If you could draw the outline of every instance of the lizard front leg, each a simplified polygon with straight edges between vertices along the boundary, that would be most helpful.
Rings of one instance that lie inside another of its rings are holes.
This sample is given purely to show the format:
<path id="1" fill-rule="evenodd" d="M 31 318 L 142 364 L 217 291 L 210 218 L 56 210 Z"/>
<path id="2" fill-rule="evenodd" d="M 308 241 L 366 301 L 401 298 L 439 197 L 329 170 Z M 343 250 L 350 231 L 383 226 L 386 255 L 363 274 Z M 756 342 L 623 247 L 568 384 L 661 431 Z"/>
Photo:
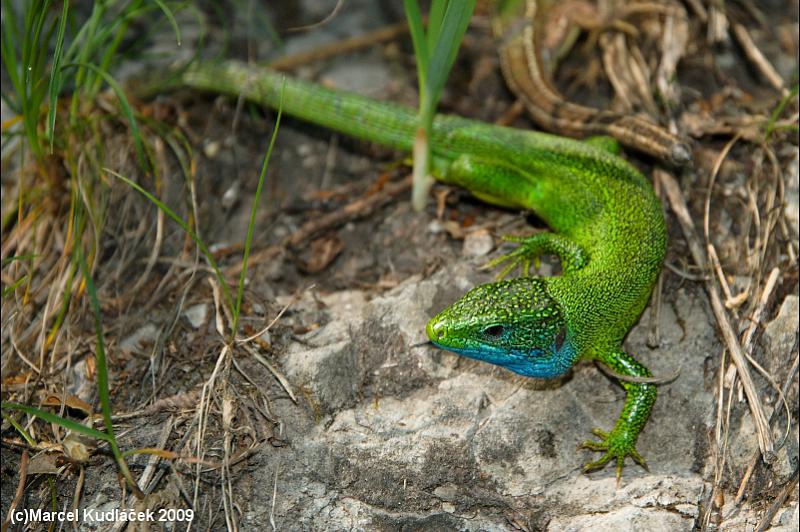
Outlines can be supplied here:
<path id="1" fill-rule="evenodd" d="M 472 155 L 461 155 L 448 165 L 441 174 L 440 180 L 466 188 L 474 195 L 485 201 L 504 207 L 528 208 L 543 201 L 541 188 L 535 176 L 528 175 L 505 163 L 483 159 Z M 529 275 L 530 264 L 544 254 L 551 253 L 559 257 L 564 272 L 573 272 L 585 266 L 588 261 L 588 253 L 579 245 L 564 235 L 546 232 L 526 237 L 505 236 L 503 240 L 519 243 L 517 250 L 490 261 L 486 266 L 491 267 L 510 261 L 499 274 L 498 278 L 504 277 L 519 265 L 525 276 Z"/>
<path id="2" fill-rule="evenodd" d="M 601 468 L 611 460 L 616 459 L 617 482 L 620 480 L 625 457 L 630 456 L 643 467 L 647 467 L 644 459 L 636 450 L 635 446 L 639 434 L 645 425 L 649 417 L 657 396 L 656 386 L 652 384 L 627 381 L 620 381 L 626 392 L 626 400 L 622 411 L 614 427 L 609 433 L 596 428 L 592 431 L 601 441 L 588 440 L 582 443 L 581 447 L 605 453 L 599 459 L 584 466 L 583 471 L 585 472 Z M 649 370 L 621 349 L 609 351 L 596 357 L 600 361 L 621 375 L 633 377 L 651 377 Z"/>
<path id="3" fill-rule="evenodd" d="M 508 262 L 498 275 L 499 280 L 504 277 L 519 265 L 524 276 L 528 276 L 532 260 L 538 266 L 538 258 L 545 254 L 555 254 L 561 262 L 564 273 L 572 273 L 584 267 L 589 261 L 587 252 L 579 245 L 570 239 L 560 234 L 546 232 L 524 237 L 507 235 L 502 238 L 506 241 L 519 243 L 518 247 L 510 253 L 497 257 L 486 264 L 486 268 L 493 268 L 503 263 Z"/>

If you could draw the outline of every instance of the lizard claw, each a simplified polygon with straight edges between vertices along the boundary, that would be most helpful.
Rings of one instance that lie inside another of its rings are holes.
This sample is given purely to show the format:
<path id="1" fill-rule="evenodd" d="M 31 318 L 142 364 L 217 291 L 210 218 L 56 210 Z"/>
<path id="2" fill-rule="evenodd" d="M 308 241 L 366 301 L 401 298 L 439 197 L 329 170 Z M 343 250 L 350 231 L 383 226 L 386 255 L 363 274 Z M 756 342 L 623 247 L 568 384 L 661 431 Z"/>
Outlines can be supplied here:
<path id="1" fill-rule="evenodd" d="M 647 465 L 644 459 L 635 448 L 635 438 L 631 438 L 627 431 L 617 431 L 613 430 L 608 433 L 596 428 L 591 431 L 601 441 L 591 440 L 587 440 L 581 443 L 580 447 L 594 451 L 599 451 L 604 453 L 598 460 L 587 463 L 582 470 L 585 473 L 602 468 L 613 459 L 616 459 L 616 471 L 617 485 L 619 485 L 626 456 L 630 456 L 634 461 L 647 470 Z"/>
<path id="2" fill-rule="evenodd" d="M 481 269 L 491 269 L 507 262 L 508 262 L 496 276 L 497 280 L 501 280 L 511 273 L 515 268 L 520 267 L 523 276 L 529 276 L 531 264 L 538 269 L 540 265 L 539 255 L 539 251 L 531 249 L 530 246 L 526 246 L 526 241 L 531 238 L 512 235 L 505 235 L 501 237 L 503 241 L 515 243 L 519 244 L 518 247 L 509 253 L 497 257 L 487 262 Z"/>

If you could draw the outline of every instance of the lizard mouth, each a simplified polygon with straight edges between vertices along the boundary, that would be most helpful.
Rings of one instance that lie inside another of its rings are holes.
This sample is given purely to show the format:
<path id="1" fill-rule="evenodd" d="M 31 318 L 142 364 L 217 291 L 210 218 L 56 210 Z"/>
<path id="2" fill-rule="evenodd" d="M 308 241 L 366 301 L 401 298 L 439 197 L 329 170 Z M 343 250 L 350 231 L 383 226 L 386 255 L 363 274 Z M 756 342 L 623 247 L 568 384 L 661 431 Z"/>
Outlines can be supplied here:
<path id="1" fill-rule="evenodd" d="M 427 334 L 432 344 L 440 348 L 474 359 L 505 366 L 510 362 L 513 366 L 516 361 L 522 362 L 534 358 L 539 358 L 546 353 L 538 349 L 519 349 L 496 345 L 458 334 L 450 334 L 448 323 L 436 316 L 427 323 L 426 330 Z"/>

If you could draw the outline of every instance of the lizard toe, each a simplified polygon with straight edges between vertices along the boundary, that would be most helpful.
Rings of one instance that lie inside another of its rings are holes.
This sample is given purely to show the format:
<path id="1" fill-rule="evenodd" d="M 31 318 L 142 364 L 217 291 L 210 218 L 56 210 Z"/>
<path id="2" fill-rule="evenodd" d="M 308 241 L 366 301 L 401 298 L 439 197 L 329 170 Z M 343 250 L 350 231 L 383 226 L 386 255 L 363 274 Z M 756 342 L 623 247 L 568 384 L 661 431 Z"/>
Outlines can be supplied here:
<path id="1" fill-rule="evenodd" d="M 625 459 L 628 455 L 638 464 L 647 470 L 645 459 L 638 452 L 635 447 L 635 439 L 631 439 L 625 431 L 619 432 L 614 431 L 606 432 L 596 428 L 591 431 L 601 441 L 589 440 L 583 442 L 579 447 L 594 451 L 605 453 L 597 460 L 586 464 L 583 468 L 583 473 L 601 468 L 613 459 L 616 461 L 616 475 L 618 485 L 621 477 Z"/>

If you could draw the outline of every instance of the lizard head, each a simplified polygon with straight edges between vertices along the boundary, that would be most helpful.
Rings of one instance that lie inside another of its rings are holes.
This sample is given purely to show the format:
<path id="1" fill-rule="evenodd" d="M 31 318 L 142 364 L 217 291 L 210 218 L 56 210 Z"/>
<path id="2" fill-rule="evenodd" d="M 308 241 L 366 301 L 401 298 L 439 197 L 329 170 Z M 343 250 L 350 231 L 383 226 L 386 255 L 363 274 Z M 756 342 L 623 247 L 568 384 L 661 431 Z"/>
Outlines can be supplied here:
<path id="1" fill-rule="evenodd" d="M 515 279 L 480 285 L 467 292 L 463 297 L 431 319 L 426 327 L 426 331 L 432 343 L 439 347 L 467 357 L 499 365 L 517 373 L 531 377 L 550 378 L 563 374 L 571 367 L 576 357 L 576 351 L 571 342 L 568 327 L 559 305 L 549 294 L 544 280 L 536 277 L 523 277 Z"/>

